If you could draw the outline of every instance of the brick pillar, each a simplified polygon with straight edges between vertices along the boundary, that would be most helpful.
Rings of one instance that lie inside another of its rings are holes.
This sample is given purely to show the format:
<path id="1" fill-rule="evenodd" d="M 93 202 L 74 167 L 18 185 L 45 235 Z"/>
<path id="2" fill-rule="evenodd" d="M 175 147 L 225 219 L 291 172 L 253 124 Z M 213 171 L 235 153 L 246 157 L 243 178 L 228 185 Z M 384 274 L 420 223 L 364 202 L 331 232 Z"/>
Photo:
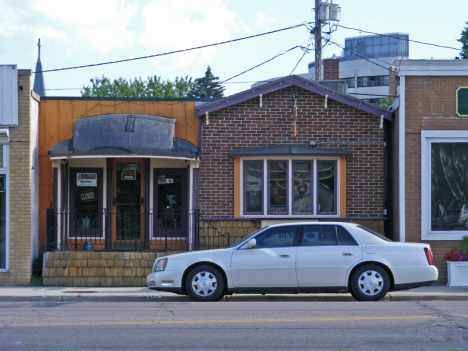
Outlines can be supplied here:
<path id="1" fill-rule="evenodd" d="M 335 58 L 329 58 L 323 60 L 324 68 L 324 80 L 338 80 L 339 78 L 339 59 Z"/>

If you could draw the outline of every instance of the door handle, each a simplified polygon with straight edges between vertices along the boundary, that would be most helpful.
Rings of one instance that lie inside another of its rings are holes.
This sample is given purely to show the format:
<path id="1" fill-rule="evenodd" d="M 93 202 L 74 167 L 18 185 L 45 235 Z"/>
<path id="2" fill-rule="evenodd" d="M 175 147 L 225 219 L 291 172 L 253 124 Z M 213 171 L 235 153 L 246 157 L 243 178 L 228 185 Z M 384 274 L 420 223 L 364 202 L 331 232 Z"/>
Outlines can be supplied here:
<path id="1" fill-rule="evenodd" d="M 283 258 L 289 258 L 290 256 L 290 254 L 281 254 L 280 257 Z"/>
<path id="2" fill-rule="evenodd" d="M 345 256 L 352 256 L 355 254 L 352 252 L 343 252 L 342 255 Z"/>

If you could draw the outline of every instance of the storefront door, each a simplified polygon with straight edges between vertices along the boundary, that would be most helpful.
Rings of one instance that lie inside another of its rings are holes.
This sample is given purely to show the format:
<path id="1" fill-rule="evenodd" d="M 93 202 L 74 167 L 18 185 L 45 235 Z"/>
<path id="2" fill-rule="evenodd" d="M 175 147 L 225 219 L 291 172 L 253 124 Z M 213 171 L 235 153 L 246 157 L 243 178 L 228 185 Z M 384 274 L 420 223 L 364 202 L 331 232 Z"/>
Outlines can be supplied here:
<path id="1" fill-rule="evenodd" d="M 156 220 L 154 222 L 154 232 L 153 236 L 157 238 L 165 237 L 178 238 L 186 237 L 188 229 L 187 196 L 187 169 L 154 169 L 154 204 Z"/>
<path id="2" fill-rule="evenodd" d="M 143 241 L 144 229 L 144 216 L 145 218 L 144 207 L 145 198 L 144 159 L 114 159 L 112 166 L 112 185 L 111 189 L 112 195 L 112 234 L 113 242 L 117 245 L 122 242 L 139 243 L 138 246 Z"/>

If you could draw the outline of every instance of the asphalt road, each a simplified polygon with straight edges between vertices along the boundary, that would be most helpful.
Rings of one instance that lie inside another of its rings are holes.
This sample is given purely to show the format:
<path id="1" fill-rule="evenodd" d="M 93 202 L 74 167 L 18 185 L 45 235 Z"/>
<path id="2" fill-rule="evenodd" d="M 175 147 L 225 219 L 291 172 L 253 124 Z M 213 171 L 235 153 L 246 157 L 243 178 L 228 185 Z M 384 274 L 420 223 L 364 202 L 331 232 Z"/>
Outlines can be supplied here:
<path id="1" fill-rule="evenodd" d="M 248 302 L 230 303 L 165 302 L 143 303 L 82 302 L 74 303 L 0 302 L 0 350 L 191 350 L 396 350 L 448 350 L 459 349 L 468 350 L 468 302 L 433 301 L 429 302 L 383 302 L 373 303 L 351 302 Z"/>

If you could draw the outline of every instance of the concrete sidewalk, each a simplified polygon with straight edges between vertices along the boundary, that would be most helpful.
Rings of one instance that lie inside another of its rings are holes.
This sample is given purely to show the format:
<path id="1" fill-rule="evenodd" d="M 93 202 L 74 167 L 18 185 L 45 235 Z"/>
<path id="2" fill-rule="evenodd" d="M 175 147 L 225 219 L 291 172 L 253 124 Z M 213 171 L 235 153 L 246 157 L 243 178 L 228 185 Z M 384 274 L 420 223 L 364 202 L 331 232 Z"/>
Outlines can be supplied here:
<path id="1" fill-rule="evenodd" d="M 153 291 L 145 287 L 126 288 L 114 287 L 105 288 L 101 287 L 49 287 L 15 286 L 13 287 L 0 287 L 0 301 L 33 301 L 62 302 L 98 301 L 103 302 L 186 302 L 193 301 L 187 296 L 182 296 L 171 293 Z M 459 301 L 468 300 L 468 287 L 451 287 L 439 285 L 424 287 L 403 291 L 391 292 L 386 295 L 383 301 L 427 301 L 434 300 Z M 236 294 L 225 297 L 222 301 L 231 302 L 241 301 L 246 302 L 275 301 L 355 301 L 350 294 L 270 294 L 266 295 L 256 294 Z"/>

